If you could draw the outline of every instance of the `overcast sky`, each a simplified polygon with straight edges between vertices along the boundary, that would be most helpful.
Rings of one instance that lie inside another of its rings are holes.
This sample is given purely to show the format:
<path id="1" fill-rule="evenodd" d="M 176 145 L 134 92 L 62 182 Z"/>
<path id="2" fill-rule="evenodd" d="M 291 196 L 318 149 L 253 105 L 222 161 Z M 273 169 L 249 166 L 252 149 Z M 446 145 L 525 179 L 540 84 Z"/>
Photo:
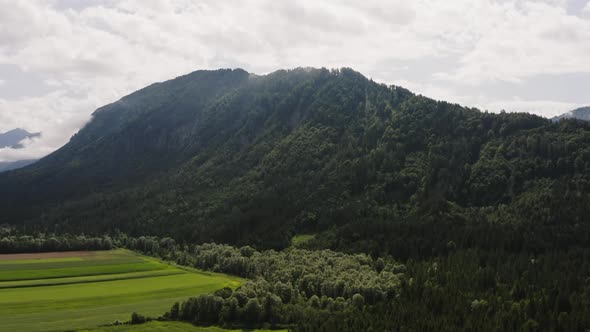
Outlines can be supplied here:
<path id="1" fill-rule="evenodd" d="M 93 111 L 153 82 L 166 80 L 198 69 L 243 68 L 250 72 L 265 74 L 278 69 L 305 66 L 334 68 L 350 67 L 379 82 L 400 85 L 427 96 L 493 111 L 524 111 L 550 116 L 590 103 L 590 2 L 586 0 L 392 0 L 388 1 L 368 0 L 261 0 L 233 1 L 211 0 L 133 0 L 123 1 L 101 0 L 0 0 L 0 133 L 17 127 L 44 133 L 41 139 L 29 142 L 23 150 L 0 149 L 0 161 L 41 157 L 60 147 L 89 120 Z"/>

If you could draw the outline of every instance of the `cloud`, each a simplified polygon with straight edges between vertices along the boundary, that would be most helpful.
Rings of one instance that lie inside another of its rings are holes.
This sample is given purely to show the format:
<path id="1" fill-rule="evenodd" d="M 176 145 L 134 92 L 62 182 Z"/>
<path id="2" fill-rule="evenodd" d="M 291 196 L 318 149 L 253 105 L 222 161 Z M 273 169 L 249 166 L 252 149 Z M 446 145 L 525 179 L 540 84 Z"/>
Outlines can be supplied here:
<path id="1" fill-rule="evenodd" d="M 569 73 L 590 73 L 590 63 L 586 59 L 590 51 L 590 18 L 568 14 L 566 0 L 480 0 L 356 1 L 352 0 L 298 1 L 252 0 L 247 1 L 137 0 L 95 0 L 82 2 L 70 0 L 0 0 L 0 65 L 17 66 L 21 76 L 18 87 L 38 86 L 29 93 L 0 93 L 0 131 L 20 127 L 45 133 L 40 140 L 29 143 L 20 153 L 41 156 L 61 146 L 88 120 L 95 109 L 153 82 L 166 80 L 198 69 L 212 69 L 222 67 L 240 67 L 258 74 L 300 66 L 333 67 L 350 66 L 381 82 L 400 82 L 426 95 L 433 92 L 433 97 L 483 105 L 519 100 L 521 106 L 528 101 L 542 109 L 577 104 L 568 95 L 562 100 L 545 100 L 543 90 L 538 96 L 523 98 L 507 94 L 491 97 L 473 87 L 487 87 L 492 82 L 503 84 L 532 84 L 538 75 L 565 75 Z M 0 159 L 21 158 L 13 152 L 0 151 Z M 9 76 L 6 86 L 19 79 Z"/>
<path id="2" fill-rule="evenodd" d="M 590 72 L 590 63 L 584 58 L 590 51 L 590 21 L 575 16 L 567 15 L 564 8 L 553 6 L 548 3 L 525 2 L 521 5 L 505 3 L 496 5 L 490 12 L 489 17 L 482 22 L 477 40 L 469 51 L 461 55 L 461 65 L 456 71 L 440 73 L 437 78 L 465 82 L 481 83 L 487 81 L 498 81 L 517 82 L 532 76 L 542 74 L 558 74 Z M 482 17 L 481 14 L 473 17 Z"/>
<path id="3" fill-rule="evenodd" d="M 586 4 L 582 11 L 587 14 L 590 14 L 590 1 L 587 3 Z"/>
<path id="4" fill-rule="evenodd" d="M 40 97 L 19 99 L 21 100 L 9 101 L 0 99 L 0 121 L 2 128 L 0 132 L 19 127 L 31 132 L 42 132 L 41 137 L 24 142 L 24 148 L 16 150 L 12 149 L 0 149 L 0 161 L 8 161 L 39 158 L 48 154 L 60 147 L 89 120 L 89 113 L 84 110 L 94 109 L 102 105 L 101 97 L 89 98 L 81 98 L 69 97 L 66 92 L 60 91 Z"/>

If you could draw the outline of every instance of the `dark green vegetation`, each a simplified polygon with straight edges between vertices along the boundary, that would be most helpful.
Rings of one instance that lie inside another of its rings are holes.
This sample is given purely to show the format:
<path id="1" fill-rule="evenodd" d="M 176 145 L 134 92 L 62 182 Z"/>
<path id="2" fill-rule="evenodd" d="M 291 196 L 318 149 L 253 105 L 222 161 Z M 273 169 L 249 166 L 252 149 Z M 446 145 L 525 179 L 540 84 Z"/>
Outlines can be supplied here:
<path id="1" fill-rule="evenodd" d="M 0 254 L 17 253 L 52 252 L 78 251 L 87 250 L 109 250 L 113 248 L 112 240 L 109 236 L 101 237 L 88 237 L 83 235 L 75 236 L 30 236 L 18 236 L 10 235 L 12 229 L 9 227 L 0 227 Z"/>
<path id="2" fill-rule="evenodd" d="M 52 253 L 36 255 L 0 255 L 0 331 L 61 331 L 82 328 L 88 328 L 111 323 L 117 320 L 126 321 L 132 312 L 137 310 L 149 315 L 158 316 L 174 302 L 195 294 L 207 294 L 224 287 L 233 288 L 240 286 L 241 280 L 220 274 L 180 269 L 155 259 L 139 255 L 126 250 L 95 252 L 71 252 L 64 255 Z"/>
<path id="3" fill-rule="evenodd" d="M 258 326 L 292 324 L 299 330 L 394 330 L 398 331 L 519 330 L 585 331 L 590 328 L 590 219 L 590 124 L 574 120 L 552 121 L 529 114 L 492 114 L 415 95 L 404 88 L 379 85 L 351 70 L 297 69 L 257 77 L 241 70 L 199 71 L 167 82 L 155 84 L 96 111 L 94 119 L 63 148 L 33 165 L 0 177 L 0 219 L 10 225 L 0 237 L 29 233 L 111 235 L 120 245 L 192 266 L 252 278 L 242 289 L 249 293 L 245 302 L 232 306 L 242 290 L 205 295 L 188 300 L 169 312 L 168 317 L 203 324 Z M 291 299 L 282 298 L 279 283 L 291 285 Z M 237 246 L 196 245 L 213 241 Z M 165 242 L 141 235 L 169 236 Z M 137 238 L 125 241 L 119 230 Z"/>
<path id="4" fill-rule="evenodd" d="M 590 325 L 590 251 L 581 249 L 537 255 L 513 254 L 501 251 L 460 250 L 450 244 L 447 253 L 434 258 L 421 260 L 408 260 L 403 264 L 389 257 L 375 259 L 363 254 L 349 255 L 326 250 L 314 251 L 290 248 L 280 252 L 271 250 L 258 252 L 249 247 L 235 248 L 224 245 L 181 246 L 153 238 L 142 238 L 122 241 L 132 248 L 198 268 L 238 275 L 252 279 L 236 290 L 225 289 L 190 299 L 173 305 L 165 317 L 204 325 L 217 324 L 228 327 L 281 326 L 288 323 L 296 331 L 499 331 L 586 331 Z"/>

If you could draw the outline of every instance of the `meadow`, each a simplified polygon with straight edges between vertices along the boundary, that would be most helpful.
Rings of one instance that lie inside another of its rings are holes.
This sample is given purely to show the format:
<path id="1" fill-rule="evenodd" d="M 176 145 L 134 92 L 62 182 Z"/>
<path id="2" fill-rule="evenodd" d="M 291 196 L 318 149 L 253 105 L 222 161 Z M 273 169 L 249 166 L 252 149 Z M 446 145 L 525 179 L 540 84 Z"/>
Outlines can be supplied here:
<path id="1" fill-rule="evenodd" d="M 184 269 L 126 250 L 111 250 L 113 251 L 60 253 L 54 254 L 0 255 L 0 331 L 66 331 L 93 328 L 117 321 L 127 321 L 133 311 L 149 316 L 159 316 L 169 309 L 174 302 L 183 300 L 190 296 L 209 293 L 224 287 L 236 288 L 242 283 L 241 279 L 221 274 Z"/>

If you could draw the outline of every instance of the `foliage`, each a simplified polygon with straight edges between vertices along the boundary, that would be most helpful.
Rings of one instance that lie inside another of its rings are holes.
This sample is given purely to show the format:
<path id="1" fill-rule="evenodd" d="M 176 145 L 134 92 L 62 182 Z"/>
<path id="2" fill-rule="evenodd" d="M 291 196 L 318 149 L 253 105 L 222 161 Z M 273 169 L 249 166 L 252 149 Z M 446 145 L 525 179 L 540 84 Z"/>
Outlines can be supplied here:
<path id="1" fill-rule="evenodd" d="M 49 252 L 93 250 L 109 250 L 113 248 L 112 240 L 109 236 L 99 237 L 89 237 L 82 235 L 75 236 L 63 235 L 56 235 L 46 236 L 42 233 L 35 236 L 24 235 L 20 236 L 6 234 L 3 236 L 0 232 L 0 254 L 17 253 Z M 11 228 L 5 228 L 7 234 Z"/>

